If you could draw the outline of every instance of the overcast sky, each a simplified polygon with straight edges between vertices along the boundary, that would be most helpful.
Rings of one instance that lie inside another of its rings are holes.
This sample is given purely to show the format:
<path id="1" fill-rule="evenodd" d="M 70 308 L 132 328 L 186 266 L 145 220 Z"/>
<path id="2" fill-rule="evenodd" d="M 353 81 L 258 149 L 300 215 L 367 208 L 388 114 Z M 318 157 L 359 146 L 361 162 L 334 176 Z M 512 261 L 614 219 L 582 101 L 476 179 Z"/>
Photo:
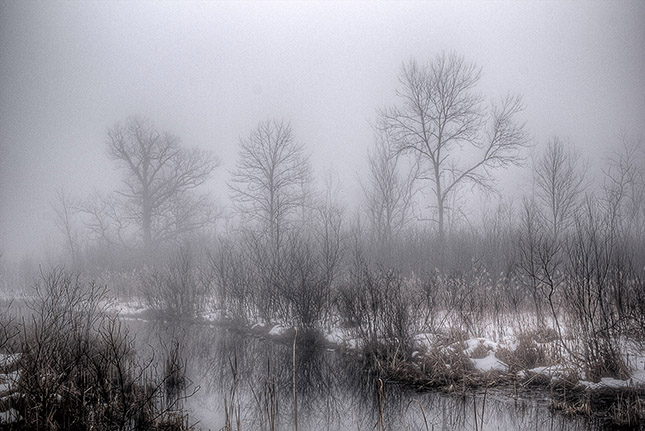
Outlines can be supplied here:
<path id="1" fill-rule="evenodd" d="M 645 135 L 645 1 L 570 2 L 295 2 L 51 2 L 1 1 L 0 6 L 0 252 L 15 258 L 50 246 L 59 239 L 52 231 L 50 202 L 57 187 L 81 198 L 93 190 L 112 190 L 119 181 L 105 150 L 107 128 L 132 114 L 150 117 L 160 129 L 179 135 L 184 143 L 213 150 L 224 162 L 210 185 L 222 201 L 226 196 L 227 169 L 234 167 L 238 141 L 262 120 L 276 118 L 290 121 L 297 140 L 307 146 L 317 173 L 332 168 L 342 180 L 348 205 L 357 199 L 358 175 L 365 166 L 366 150 L 374 138 L 370 125 L 378 108 L 394 103 L 397 79 L 402 63 L 412 58 L 425 62 L 442 51 L 455 51 L 484 68 L 481 90 L 492 97 L 518 92 L 524 97 L 527 126 L 536 143 L 542 146 L 551 135 L 558 135 L 574 144 L 586 157 L 599 158 L 616 146 L 621 131 L 637 137 Z"/>

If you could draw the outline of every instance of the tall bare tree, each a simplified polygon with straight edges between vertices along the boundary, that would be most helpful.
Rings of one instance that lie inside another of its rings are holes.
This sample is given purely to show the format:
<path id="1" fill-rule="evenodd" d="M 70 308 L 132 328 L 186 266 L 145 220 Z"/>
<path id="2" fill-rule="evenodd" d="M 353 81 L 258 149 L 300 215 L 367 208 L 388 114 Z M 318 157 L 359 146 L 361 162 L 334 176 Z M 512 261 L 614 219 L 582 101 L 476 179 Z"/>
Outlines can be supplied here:
<path id="1" fill-rule="evenodd" d="M 79 244 L 76 222 L 79 212 L 77 204 L 75 204 L 70 196 L 61 188 L 56 191 L 56 198 L 50 204 L 55 213 L 54 224 L 64 237 L 65 244 L 70 256 L 72 266 L 76 267 Z"/>
<path id="2" fill-rule="evenodd" d="M 374 147 L 368 154 L 368 162 L 369 170 L 367 183 L 363 185 L 363 191 L 365 195 L 367 216 L 377 240 L 380 244 L 389 245 L 395 235 L 401 233 L 409 223 L 412 213 L 412 200 L 414 193 L 414 180 L 418 173 L 418 163 L 414 163 L 407 175 L 401 175 L 401 157 L 396 153 L 392 152 L 389 136 L 385 131 L 378 134 Z"/>
<path id="3" fill-rule="evenodd" d="M 319 253 L 316 259 L 324 275 L 322 284 L 325 289 L 329 290 L 337 275 L 346 250 L 346 236 L 343 231 L 345 212 L 339 198 L 341 194 L 341 186 L 339 180 L 330 171 L 325 178 L 325 184 L 323 196 L 319 203 L 314 207 L 313 232 L 317 249 Z"/>
<path id="4" fill-rule="evenodd" d="M 572 151 L 567 151 L 562 141 L 557 137 L 553 137 L 549 141 L 546 149 L 535 165 L 535 192 L 537 200 L 542 206 L 546 215 L 548 225 L 552 234 L 557 237 L 561 231 L 571 226 L 575 212 L 580 207 L 583 193 L 586 169 L 581 163 L 579 155 Z"/>
<path id="5" fill-rule="evenodd" d="M 461 184 L 470 183 L 486 189 L 492 189 L 492 169 L 520 163 L 522 159 L 520 151 L 527 143 L 527 135 L 523 125 L 516 122 L 516 117 L 524 109 L 520 96 L 507 96 L 498 104 L 492 104 L 489 109 L 484 105 L 485 97 L 475 90 L 481 78 L 481 69 L 457 55 L 441 53 L 425 66 L 413 60 L 403 66 L 399 79 L 401 86 L 397 92 L 401 103 L 379 112 L 379 126 L 390 134 L 394 150 L 399 153 L 411 153 L 417 155 L 423 164 L 418 178 L 430 182 L 437 216 L 437 230 L 441 241 L 444 237 L 447 202 Z"/>
<path id="6" fill-rule="evenodd" d="M 218 160 L 212 153 L 196 148 L 189 149 L 182 146 L 179 138 L 172 134 L 158 131 L 148 119 L 137 117 L 131 117 L 123 124 L 117 124 L 108 131 L 107 149 L 109 157 L 116 162 L 123 172 L 123 188 L 117 192 L 128 204 L 123 206 L 129 218 L 139 227 L 142 236 L 144 249 L 149 250 L 155 244 L 202 227 L 212 220 L 204 216 L 205 202 L 193 194 L 193 190 L 203 184 L 219 164 Z"/>
<path id="7" fill-rule="evenodd" d="M 644 139 L 635 140 L 623 135 L 620 144 L 608 160 L 608 165 L 604 171 L 604 191 L 606 204 L 612 213 L 612 218 L 620 218 L 621 228 L 627 231 L 631 236 L 645 237 L 645 143 Z"/>
<path id="8" fill-rule="evenodd" d="M 311 180 L 311 170 L 308 157 L 305 153 L 302 145 L 295 142 L 290 125 L 281 121 L 268 120 L 260 123 L 246 139 L 241 140 L 237 165 L 229 185 L 233 201 L 238 212 L 250 220 L 259 223 L 274 252 L 279 252 L 285 234 L 307 197 L 307 187 L 302 186 Z"/>

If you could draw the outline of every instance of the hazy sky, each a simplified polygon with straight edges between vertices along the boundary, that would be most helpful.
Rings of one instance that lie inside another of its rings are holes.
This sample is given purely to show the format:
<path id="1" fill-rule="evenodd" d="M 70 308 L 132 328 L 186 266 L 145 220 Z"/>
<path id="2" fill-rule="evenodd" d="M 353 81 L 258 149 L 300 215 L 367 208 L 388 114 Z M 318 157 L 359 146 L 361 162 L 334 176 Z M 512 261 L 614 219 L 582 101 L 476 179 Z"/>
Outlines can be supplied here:
<path id="1" fill-rule="evenodd" d="M 413 57 L 424 62 L 443 50 L 453 50 L 483 67 L 482 91 L 493 97 L 512 92 L 524 95 L 526 123 L 536 143 L 542 145 L 554 133 L 570 141 L 587 157 L 598 158 L 610 151 L 623 131 L 633 136 L 645 136 L 645 1 L 570 2 L 310 2 L 51 2 L 1 1 L 0 6 L 0 251 L 15 258 L 50 246 L 59 240 L 52 230 L 50 201 L 58 187 L 81 198 L 93 190 L 111 190 L 119 179 L 105 153 L 106 130 L 116 122 L 136 113 L 152 118 L 158 128 L 179 135 L 185 144 L 214 150 L 224 163 L 210 185 L 222 201 L 226 195 L 227 169 L 234 167 L 238 141 L 262 120 L 273 117 L 290 121 L 297 140 L 306 145 L 318 173 L 333 168 L 341 179 L 349 205 L 357 198 L 357 176 L 365 166 L 366 150 L 374 138 L 370 125 L 378 108 L 394 103 L 397 78 L 402 63 Z"/>

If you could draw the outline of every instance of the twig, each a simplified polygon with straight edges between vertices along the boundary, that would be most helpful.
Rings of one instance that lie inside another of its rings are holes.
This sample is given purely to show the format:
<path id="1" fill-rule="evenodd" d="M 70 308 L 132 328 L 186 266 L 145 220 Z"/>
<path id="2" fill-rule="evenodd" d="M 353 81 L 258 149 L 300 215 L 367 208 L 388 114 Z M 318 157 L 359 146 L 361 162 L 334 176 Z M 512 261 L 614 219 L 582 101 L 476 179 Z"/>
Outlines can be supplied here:
<path id="1" fill-rule="evenodd" d="M 481 417 L 480 422 L 481 424 L 479 429 L 483 431 L 484 427 L 484 419 L 485 405 L 488 387 L 488 383 L 485 388 L 482 404 Z"/>
<path id="2" fill-rule="evenodd" d="M 298 420 L 297 405 L 296 382 L 296 367 L 295 363 L 296 355 L 296 347 L 297 333 L 298 331 L 296 327 L 294 337 L 292 353 L 292 371 L 293 393 L 294 411 L 295 431 L 298 431 Z"/>
<path id="3" fill-rule="evenodd" d="M 413 400 L 417 403 L 420 409 L 424 420 L 426 431 L 430 431 L 429 430 L 427 419 L 423 408 L 421 404 L 417 399 Z"/>

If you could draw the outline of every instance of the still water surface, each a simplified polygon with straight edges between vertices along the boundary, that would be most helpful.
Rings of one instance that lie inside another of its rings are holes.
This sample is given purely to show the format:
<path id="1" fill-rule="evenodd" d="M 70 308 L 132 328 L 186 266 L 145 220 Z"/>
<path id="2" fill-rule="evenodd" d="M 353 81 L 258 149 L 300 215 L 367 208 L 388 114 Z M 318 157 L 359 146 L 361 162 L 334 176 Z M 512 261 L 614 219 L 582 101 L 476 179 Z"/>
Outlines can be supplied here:
<path id="1" fill-rule="evenodd" d="M 433 392 L 419 393 L 394 384 L 384 383 L 381 391 L 379 376 L 365 371 L 358 356 L 341 353 L 314 341 L 299 341 L 296 346 L 295 370 L 293 364 L 293 345 L 289 342 L 280 342 L 215 326 L 194 324 L 170 324 L 127 320 L 131 333 L 136 335 L 136 347 L 144 356 L 150 347 L 158 348 L 161 343 L 167 345 L 175 338 L 183 344 L 182 355 L 187 365 L 187 377 L 199 391 L 185 402 L 200 429 L 220 430 L 225 424 L 225 405 L 231 409 L 231 421 L 235 427 L 235 415 L 238 407 L 243 430 L 269 430 L 272 422 L 276 429 L 294 430 L 294 400 L 292 383 L 295 371 L 298 430 L 476 430 L 480 431 L 507 430 L 546 430 L 555 431 L 594 430 L 602 428 L 585 419 L 565 417 L 550 410 L 548 399 L 538 394 L 517 399 L 503 391 L 489 391 L 484 404 L 483 391 L 474 398 L 472 393 L 465 397 Z M 483 428 L 481 414 L 484 405 Z"/>

